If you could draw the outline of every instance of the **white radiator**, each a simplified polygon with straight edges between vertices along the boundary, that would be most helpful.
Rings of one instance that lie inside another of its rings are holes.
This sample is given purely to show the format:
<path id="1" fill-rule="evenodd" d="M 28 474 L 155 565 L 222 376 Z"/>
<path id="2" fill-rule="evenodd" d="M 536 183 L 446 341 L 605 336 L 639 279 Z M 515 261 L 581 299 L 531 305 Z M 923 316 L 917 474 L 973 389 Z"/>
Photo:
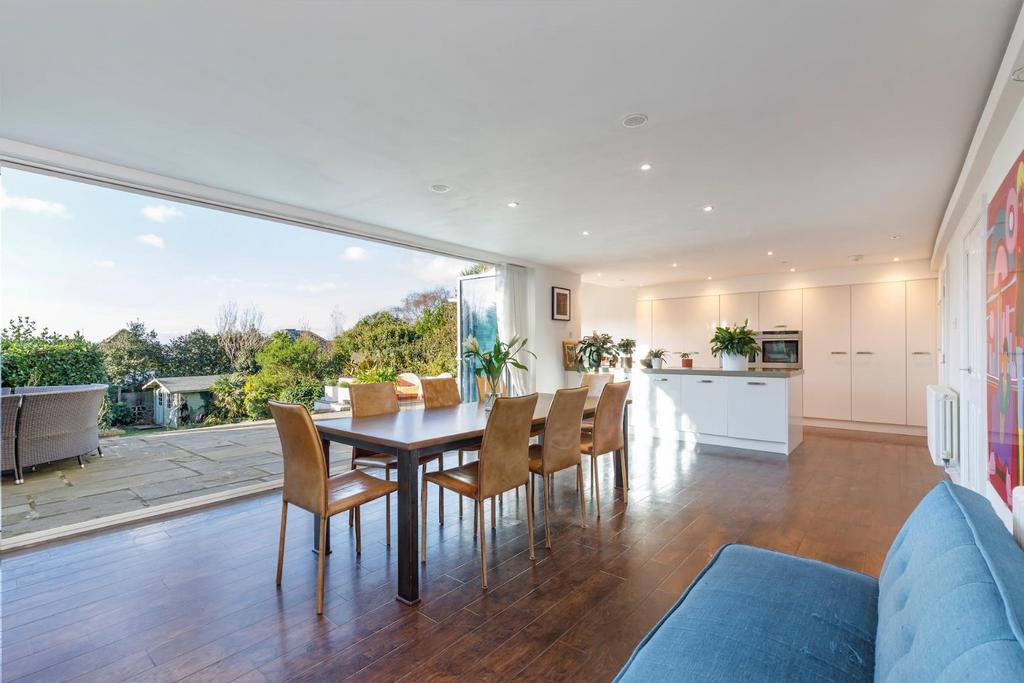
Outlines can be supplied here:
<path id="1" fill-rule="evenodd" d="M 928 448 L 934 464 L 946 467 L 955 466 L 958 461 L 958 421 L 959 417 L 958 404 L 958 394 L 950 388 L 937 385 L 928 385 L 927 390 L 927 401 L 928 409 L 927 422 Z"/>

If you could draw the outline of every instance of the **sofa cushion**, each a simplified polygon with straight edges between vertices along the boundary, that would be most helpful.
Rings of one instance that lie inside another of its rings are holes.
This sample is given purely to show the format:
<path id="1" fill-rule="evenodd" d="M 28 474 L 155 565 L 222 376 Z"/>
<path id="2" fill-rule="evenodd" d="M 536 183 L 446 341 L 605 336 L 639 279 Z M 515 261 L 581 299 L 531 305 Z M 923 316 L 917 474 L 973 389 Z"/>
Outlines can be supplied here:
<path id="1" fill-rule="evenodd" d="M 875 676 L 878 681 L 1024 681 L 1024 642 L 1021 625 L 1024 614 L 1024 554 L 983 496 L 943 481 L 924 498 L 900 531 L 887 556 L 880 576 Z"/>
<path id="2" fill-rule="evenodd" d="M 876 629 L 877 582 L 870 577 L 823 563 L 744 545 L 725 545 L 653 631 L 639 644 L 617 681 L 870 681 L 874 667 L 874 641 Z"/>

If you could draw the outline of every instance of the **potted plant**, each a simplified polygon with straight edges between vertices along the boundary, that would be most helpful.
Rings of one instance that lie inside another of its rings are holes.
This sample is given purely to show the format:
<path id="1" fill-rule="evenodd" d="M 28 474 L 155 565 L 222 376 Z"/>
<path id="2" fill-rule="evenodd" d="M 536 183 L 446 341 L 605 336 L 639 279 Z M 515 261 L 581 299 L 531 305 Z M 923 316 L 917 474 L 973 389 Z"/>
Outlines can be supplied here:
<path id="1" fill-rule="evenodd" d="M 669 352 L 667 350 L 660 348 L 650 349 L 645 359 L 650 362 L 650 367 L 654 369 L 661 369 Z"/>
<path id="2" fill-rule="evenodd" d="M 743 325 L 730 327 L 717 327 L 711 341 L 711 351 L 713 355 L 722 357 L 722 369 L 737 371 L 747 370 L 748 357 L 761 352 L 756 337 L 755 332 L 748 327 L 748 320 Z"/>
<path id="3" fill-rule="evenodd" d="M 472 335 L 464 343 L 464 350 L 463 357 L 468 360 L 474 360 L 478 365 L 474 372 L 476 376 L 482 376 L 486 379 L 488 394 L 485 400 L 485 410 L 489 411 L 493 406 L 499 394 L 499 388 L 502 376 L 508 366 L 525 371 L 529 369 L 515 357 L 522 353 L 527 353 L 535 357 L 534 353 L 524 348 L 527 342 L 526 338 L 513 337 L 508 343 L 504 343 L 497 337 L 490 352 L 482 350 L 478 341 Z"/>
<path id="4" fill-rule="evenodd" d="M 606 358 L 611 362 L 613 358 L 617 361 L 617 347 L 610 334 L 600 334 L 595 331 L 589 336 L 583 337 L 577 345 L 576 359 L 578 369 L 585 372 L 597 372 Z"/>
<path id="5" fill-rule="evenodd" d="M 681 360 L 681 367 L 686 368 L 693 368 L 693 363 L 692 354 L 688 352 L 681 352 L 679 353 Z"/>
<path id="6" fill-rule="evenodd" d="M 622 355 L 623 359 L 623 366 L 626 371 L 632 370 L 633 360 L 632 354 L 636 348 L 636 340 L 628 338 L 624 338 L 619 341 L 617 348 Z"/>

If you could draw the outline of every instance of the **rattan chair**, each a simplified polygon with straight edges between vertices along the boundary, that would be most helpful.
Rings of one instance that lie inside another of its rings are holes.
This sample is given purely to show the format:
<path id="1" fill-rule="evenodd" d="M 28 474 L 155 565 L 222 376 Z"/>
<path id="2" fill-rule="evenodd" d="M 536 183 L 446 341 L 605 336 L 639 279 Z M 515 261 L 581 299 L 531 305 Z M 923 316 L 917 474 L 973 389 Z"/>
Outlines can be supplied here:
<path id="1" fill-rule="evenodd" d="M 0 467 L 4 471 L 10 471 L 14 473 L 15 483 L 20 484 L 24 482 L 17 451 L 17 422 L 22 396 L 8 393 L 0 394 L 0 406 L 2 406 L 2 413 L 0 413 L 0 432 L 2 432 L 2 450 L 0 450 Z"/>
<path id="2" fill-rule="evenodd" d="M 17 452 L 20 469 L 68 458 L 77 458 L 80 466 L 84 467 L 83 456 L 95 451 L 102 456 L 98 432 L 98 416 L 108 386 L 101 384 L 59 387 L 22 387 L 15 390 L 15 395 L 22 396 L 17 429 Z"/>

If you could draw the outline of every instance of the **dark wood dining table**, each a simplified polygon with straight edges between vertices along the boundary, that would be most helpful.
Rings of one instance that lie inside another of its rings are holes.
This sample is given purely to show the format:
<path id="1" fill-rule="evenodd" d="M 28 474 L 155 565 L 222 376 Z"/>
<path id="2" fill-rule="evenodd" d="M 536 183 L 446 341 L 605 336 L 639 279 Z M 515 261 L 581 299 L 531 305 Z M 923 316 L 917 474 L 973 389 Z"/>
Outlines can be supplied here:
<path id="1" fill-rule="evenodd" d="M 480 403 L 463 403 L 453 407 L 432 409 L 412 408 L 386 415 L 358 418 L 339 418 L 315 422 L 322 441 L 324 456 L 329 459 L 329 449 L 332 442 L 397 456 L 398 509 L 397 526 L 398 577 L 397 600 L 407 604 L 419 602 L 418 473 L 420 457 L 452 451 L 479 442 L 486 426 L 488 414 Z M 543 429 L 554 394 L 539 394 L 533 420 L 534 431 Z M 597 397 L 589 397 L 585 406 L 584 417 L 591 417 L 596 413 Z M 623 416 L 623 429 L 626 436 L 626 476 L 628 480 L 628 404 Z M 615 465 L 615 487 L 622 487 L 623 474 L 618 458 L 613 458 Z M 319 522 L 315 521 L 314 552 L 321 552 L 318 546 Z M 330 553 L 330 530 L 328 526 L 324 551 Z"/>

